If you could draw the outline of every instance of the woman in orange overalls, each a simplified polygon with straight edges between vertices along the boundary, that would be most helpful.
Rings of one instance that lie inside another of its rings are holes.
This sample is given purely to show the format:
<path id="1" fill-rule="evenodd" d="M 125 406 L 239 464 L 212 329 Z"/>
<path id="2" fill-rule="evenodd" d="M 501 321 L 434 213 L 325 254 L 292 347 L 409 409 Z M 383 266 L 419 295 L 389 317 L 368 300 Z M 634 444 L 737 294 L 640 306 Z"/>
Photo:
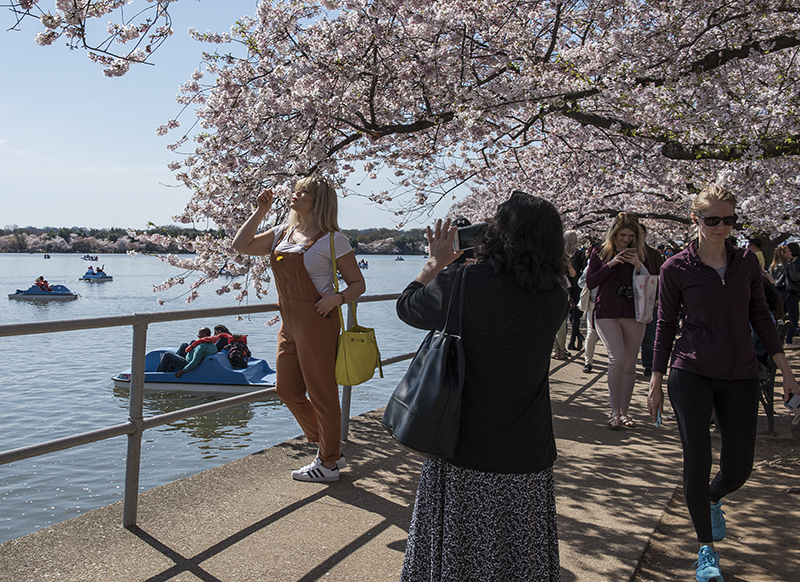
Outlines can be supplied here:
<path id="1" fill-rule="evenodd" d="M 252 255 L 269 255 L 277 291 L 282 323 L 278 338 L 276 365 L 278 394 L 297 420 L 309 442 L 318 443 L 319 448 L 315 461 L 291 473 L 295 480 L 319 482 L 337 481 L 346 461 L 341 452 L 341 418 L 338 388 L 335 378 L 335 356 L 340 324 L 334 310 L 337 306 L 356 300 L 366 289 L 363 276 L 347 239 L 339 230 L 337 218 L 338 208 L 336 192 L 331 182 L 323 178 L 309 177 L 297 181 L 286 223 L 257 234 L 258 228 L 271 207 L 275 195 L 267 188 L 257 198 L 257 208 L 235 235 L 232 246 L 240 253 Z M 341 293 L 334 293 L 330 233 L 334 234 L 337 267 L 347 286 Z"/>

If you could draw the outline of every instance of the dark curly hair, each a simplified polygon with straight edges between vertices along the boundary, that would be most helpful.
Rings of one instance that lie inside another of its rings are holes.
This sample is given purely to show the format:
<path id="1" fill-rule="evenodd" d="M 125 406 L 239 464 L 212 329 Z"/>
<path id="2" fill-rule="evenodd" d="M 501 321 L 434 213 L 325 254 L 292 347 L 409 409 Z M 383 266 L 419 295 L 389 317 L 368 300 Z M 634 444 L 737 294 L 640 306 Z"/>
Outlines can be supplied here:
<path id="1" fill-rule="evenodd" d="M 514 191 L 510 199 L 500 205 L 494 217 L 476 241 L 475 255 L 478 260 L 488 261 L 497 275 L 504 271 L 522 288 L 532 291 L 548 290 L 564 283 L 566 266 L 562 219 L 555 206 L 543 199 L 520 191 Z"/>

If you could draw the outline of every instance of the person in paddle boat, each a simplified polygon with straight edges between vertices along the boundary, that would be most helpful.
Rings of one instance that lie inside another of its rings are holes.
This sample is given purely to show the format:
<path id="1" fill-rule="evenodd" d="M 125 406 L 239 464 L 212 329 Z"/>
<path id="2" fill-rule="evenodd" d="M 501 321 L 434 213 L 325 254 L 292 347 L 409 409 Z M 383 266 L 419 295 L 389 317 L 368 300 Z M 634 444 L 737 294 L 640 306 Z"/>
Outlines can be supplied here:
<path id="1" fill-rule="evenodd" d="M 214 339 L 209 328 L 205 327 L 198 330 L 198 339 L 187 347 L 185 351 L 186 355 L 185 357 L 169 352 L 162 353 L 157 372 L 168 372 L 175 371 L 175 376 L 179 378 L 198 367 L 204 358 L 217 353 L 217 349 L 214 343 Z"/>
<path id="2" fill-rule="evenodd" d="M 214 341 L 218 352 L 221 352 L 233 339 L 233 335 L 225 325 L 219 324 L 214 327 Z M 241 336 L 245 338 L 247 336 Z"/>
<path id="3" fill-rule="evenodd" d="M 691 218 L 698 236 L 686 249 L 667 260 L 660 270 L 659 305 L 648 407 L 654 422 L 662 415 L 664 398 L 662 384 L 669 363 L 668 393 L 676 416 L 683 449 L 683 483 L 685 499 L 699 544 L 696 578 L 699 582 L 723 580 L 715 543 L 726 538 L 726 522 L 721 507 L 723 498 L 743 486 L 751 474 L 756 440 L 760 389 L 757 356 L 751 337 L 751 327 L 782 372 L 784 401 L 800 389 L 786 357 L 764 294 L 761 268 L 754 252 L 734 246 L 728 238 L 736 221 L 736 196 L 714 185 L 702 190 L 691 204 Z M 720 437 L 720 468 L 709 484 L 712 466 L 712 445 L 708 423 L 713 413 Z M 681 336 L 675 341 L 681 309 L 686 317 Z"/>
<path id="4" fill-rule="evenodd" d="M 340 323 L 336 307 L 354 301 L 366 291 L 366 285 L 352 248 L 338 226 L 338 202 L 335 188 L 330 180 L 319 177 L 305 177 L 297 182 L 289 205 L 290 211 L 286 222 L 258 234 L 258 227 L 272 207 L 274 195 L 271 189 L 263 190 L 256 199 L 257 208 L 235 235 L 232 246 L 243 255 L 268 255 L 278 294 L 281 318 L 276 361 L 277 393 L 297 420 L 309 443 L 319 444 L 317 454 L 312 463 L 292 472 L 292 478 L 299 481 L 330 482 L 339 480 L 339 471 L 347 465 L 341 450 L 341 417 L 338 388 L 335 376 L 335 359 Z M 333 264 L 331 253 L 331 232 L 336 256 L 336 266 L 346 285 L 343 291 L 335 294 Z"/>
<path id="5" fill-rule="evenodd" d="M 609 359 L 607 377 L 611 414 L 607 423 L 608 428 L 616 430 L 623 426 L 630 428 L 636 427 L 636 423 L 628 414 L 634 388 L 638 355 L 646 330 L 646 324 L 636 321 L 632 279 L 634 272 L 638 274 L 645 268 L 649 269 L 649 262 L 644 249 L 644 242 L 638 219 L 635 215 L 622 211 L 614 219 L 608 229 L 605 242 L 593 249 L 590 256 L 586 278 L 587 287 L 591 290 L 597 289 L 593 314 L 595 327 L 606 349 Z"/>
<path id="6" fill-rule="evenodd" d="M 40 290 L 48 292 L 52 292 L 52 288 L 48 284 L 47 280 L 45 280 L 43 276 L 41 276 L 36 279 L 35 284 Z"/>
<path id="7" fill-rule="evenodd" d="M 92 266 L 90 265 L 87 270 L 83 277 L 86 277 L 95 276 L 95 272 Z"/>
<path id="8" fill-rule="evenodd" d="M 448 220 L 426 230 L 431 254 L 419 275 L 406 287 L 397 303 L 398 317 L 417 329 L 442 330 L 448 311 L 448 303 L 459 272 L 463 270 L 464 305 L 452 305 L 452 319 L 463 309 L 460 335 L 466 364 L 462 397 L 460 427 L 453 459 L 424 459 L 418 486 L 400 582 L 427 580 L 530 580 L 554 582 L 560 579 L 556 510 L 552 466 L 556 457 L 549 389 L 550 356 L 555 335 L 569 311 L 568 294 L 564 286 L 565 271 L 563 226 L 557 208 L 541 198 L 517 191 L 498 207 L 496 214 L 478 236 L 473 265 L 452 265 L 462 254 L 452 249 L 457 227 Z M 447 332 L 456 333 L 458 328 L 450 319 Z M 431 566 L 436 565 L 435 576 L 431 578 Z"/>

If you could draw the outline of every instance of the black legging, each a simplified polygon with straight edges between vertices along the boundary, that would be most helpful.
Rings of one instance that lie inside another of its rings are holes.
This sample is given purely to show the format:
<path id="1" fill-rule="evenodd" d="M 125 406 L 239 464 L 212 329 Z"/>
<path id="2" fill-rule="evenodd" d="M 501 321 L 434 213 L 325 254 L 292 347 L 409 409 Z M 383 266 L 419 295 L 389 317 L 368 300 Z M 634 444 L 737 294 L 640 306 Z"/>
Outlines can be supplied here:
<path id="1" fill-rule="evenodd" d="M 710 503 L 715 503 L 730 493 L 740 488 L 749 478 L 753 463 L 757 429 L 759 393 L 758 379 L 730 380 L 712 378 L 674 368 L 669 372 L 668 391 L 672 406 L 676 414 L 684 454 L 683 481 L 685 499 L 699 542 L 704 544 L 712 542 Z M 712 410 L 721 436 L 720 469 L 709 486 L 712 459 L 710 424 Z"/>

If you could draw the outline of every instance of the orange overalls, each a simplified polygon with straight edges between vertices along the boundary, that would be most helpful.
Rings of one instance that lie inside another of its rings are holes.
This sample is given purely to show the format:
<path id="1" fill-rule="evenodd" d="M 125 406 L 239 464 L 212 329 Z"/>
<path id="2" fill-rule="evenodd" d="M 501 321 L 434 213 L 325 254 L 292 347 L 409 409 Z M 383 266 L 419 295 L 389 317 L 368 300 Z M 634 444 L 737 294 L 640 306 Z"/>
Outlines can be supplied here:
<path id="1" fill-rule="evenodd" d="M 303 253 L 327 233 L 321 232 L 306 243 L 301 251 L 293 253 L 271 252 L 270 261 L 276 285 L 282 324 L 279 332 L 276 362 L 277 382 L 276 388 L 279 396 L 296 418 L 308 441 L 319 444 L 319 455 L 322 461 L 337 461 L 340 455 L 341 417 L 338 387 L 335 378 L 335 355 L 340 326 L 338 318 L 333 318 L 334 310 L 324 318 L 317 313 L 314 305 L 321 298 L 304 265 Z M 286 229 L 274 246 L 276 247 L 286 233 Z"/>

